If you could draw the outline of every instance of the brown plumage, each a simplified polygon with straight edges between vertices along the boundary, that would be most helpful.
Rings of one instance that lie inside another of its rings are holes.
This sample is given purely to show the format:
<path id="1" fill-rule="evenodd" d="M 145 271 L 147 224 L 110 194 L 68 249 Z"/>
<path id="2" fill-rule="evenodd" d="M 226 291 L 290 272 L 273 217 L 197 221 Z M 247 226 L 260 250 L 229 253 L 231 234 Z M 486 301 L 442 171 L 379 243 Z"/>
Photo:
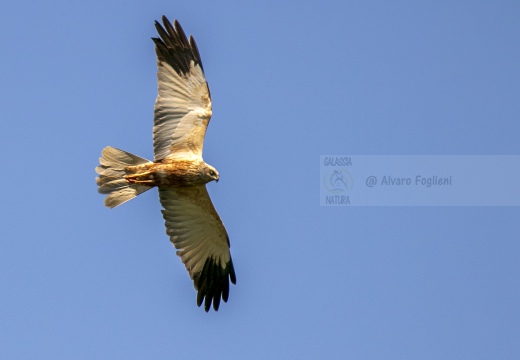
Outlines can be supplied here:
<path id="1" fill-rule="evenodd" d="M 217 311 L 221 300 L 227 301 L 229 294 L 229 281 L 236 284 L 236 277 L 229 249 L 229 238 L 225 228 L 211 201 L 205 185 L 211 181 L 220 179 L 217 170 L 203 161 L 202 156 L 204 136 L 212 114 L 210 93 L 204 74 L 199 52 L 193 37 L 187 38 L 179 23 L 175 19 L 174 26 L 163 16 L 163 26 L 155 22 L 160 38 L 153 38 L 156 48 L 158 72 L 158 93 L 154 110 L 154 126 L 153 130 L 154 158 L 153 162 L 110 146 L 103 149 L 100 164 L 95 170 L 100 176 L 96 179 L 99 193 L 106 194 L 105 205 L 111 209 L 154 187 L 158 187 L 167 232 L 192 279 L 197 292 L 197 305 L 204 303 L 204 309 L 208 312 L 212 304 Z"/>

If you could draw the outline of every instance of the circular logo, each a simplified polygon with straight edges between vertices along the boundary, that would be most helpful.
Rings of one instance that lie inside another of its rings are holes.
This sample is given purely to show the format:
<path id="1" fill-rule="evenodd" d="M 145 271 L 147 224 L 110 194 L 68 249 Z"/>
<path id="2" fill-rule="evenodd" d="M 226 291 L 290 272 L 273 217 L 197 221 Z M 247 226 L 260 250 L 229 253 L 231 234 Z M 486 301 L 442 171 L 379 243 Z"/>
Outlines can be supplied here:
<path id="1" fill-rule="evenodd" d="M 351 174 L 347 171 L 343 169 L 332 169 L 327 171 L 323 179 L 323 184 L 325 188 L 329 193 L 336 194 L 341 194 L 345 193 L 352 188 L 353 184 L 353 179 Z"/>

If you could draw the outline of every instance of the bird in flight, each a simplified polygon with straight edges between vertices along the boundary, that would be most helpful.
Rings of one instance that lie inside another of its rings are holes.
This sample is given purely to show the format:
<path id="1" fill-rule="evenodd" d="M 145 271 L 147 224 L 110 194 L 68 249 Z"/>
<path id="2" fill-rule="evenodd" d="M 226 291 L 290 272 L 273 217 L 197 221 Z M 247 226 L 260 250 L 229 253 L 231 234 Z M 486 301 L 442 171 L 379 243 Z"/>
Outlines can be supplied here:
<path id="1" fill-rule="evenodd" d="M 107 147 L 102 150 L 100 165 L 96 167 L 98 192 L 107 195 L 103 203 L 108 207 L 113 208 L 154 187 L 158 188 L 167 234 L 175 247 L 191 278 L 197 291 L 197 305 L 204 303 L 204 308 L 207 313 L 211 306 L 217 311 L 221 300 L 227 302 L 229 294 L 229 281 L 236 284 L 236 277 L 229 248 L 229 238 L 225 228 L 212 203 L 206 187 L 207 183 L 214 180 L 218 182 L 219 174 L 215 168 L 203 161 L 202 154 L 205 133 L 212 114 L 211 96 L 196 43 L 191 35 L 189 41 L 177 19 L 173 24 L 163 15 L 163 25 L 156 21 L 155 25 L 160 37 L 153 38 L 157 59 L 158 95 L 155 103 L 153 135 L 154 158 L 153 162 L 114 147 Z"/>

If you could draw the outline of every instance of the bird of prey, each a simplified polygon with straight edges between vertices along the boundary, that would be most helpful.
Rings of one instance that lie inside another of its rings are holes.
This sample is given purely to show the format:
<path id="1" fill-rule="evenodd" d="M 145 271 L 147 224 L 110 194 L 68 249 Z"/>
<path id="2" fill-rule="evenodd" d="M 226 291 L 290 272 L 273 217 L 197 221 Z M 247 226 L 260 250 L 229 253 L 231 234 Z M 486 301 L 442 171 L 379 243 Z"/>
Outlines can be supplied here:
<path id="1" fill-rule="evenodd" d="M 104 203 L 108 208 L 113 208 L 154 187 L 158 188 L 167 234 L 175 247 L 197 289 L 197 305 L 204 303 L 204 308 L 207 313 L 211 306 L 217 311 L 221 300 L 227 302 L 229 294 L 229 281 L 236 284 L 236 277 L 229 249 L 230 245 L 227 232 L 210 199 L 206 186 L 207 182 L 220 180 L 216 169 L 203 161 L 202 155 L 204 136 L 213 111 L 209 89 L 204 73 L 200 55 L 195 40 L 191 35 L 188 40 L 179 22 L 175 19 L 173 26 L 167 18 L 163 16 L 163 27 L 159 22 L 155 22 L 159 37 L 153 38 L 157 59 L 158 95 L 155 103 L 153 135 L 154 158 L 153 162 L 119 149 L 108 147 L 104 148 L 96 172 L 100 175 L 96 179 L 99 194 L 107 194 Z"/>

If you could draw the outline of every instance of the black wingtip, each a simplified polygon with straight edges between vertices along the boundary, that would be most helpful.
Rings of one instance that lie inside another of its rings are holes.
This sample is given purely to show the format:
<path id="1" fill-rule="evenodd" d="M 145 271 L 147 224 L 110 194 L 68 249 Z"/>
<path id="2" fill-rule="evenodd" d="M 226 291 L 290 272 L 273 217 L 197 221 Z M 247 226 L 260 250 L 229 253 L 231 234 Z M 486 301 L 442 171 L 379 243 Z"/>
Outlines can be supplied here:
<path id="1" fill-rule="evenodd" d="M 211 307 L 217 312 L 219 308 L 221 299 L 225 302 L 227 302 L 229 295 L 229 280 L 234 284 L 236 283 L 236 278 L 231 258 L 224 268 L 216 261 L 212 258 L 207 259 L 201 272 L 193 276 L 194 285 L 197 291 L 197 306 L 201 306 L 204 302 L 204 310 L 208 313 Z"/>
<path id="2" fill-rule="evenodd" d="M 197 46 L 191 35 L 189 41 L 185 33 L 177 19 L 172 24 L 164 14 L 162 17 L 162 25 L 157 21 L 155 21 L 155 26 L 158 33 L 159 37 L 151 37 L 156 46 L 156 53 L 160 62 L 166 62 L 171 66 L 181 75 L 188 73 L 190 71 L 191 61 L 195 65 L 199 65 L 203 72 L 203 67 Z"/>

